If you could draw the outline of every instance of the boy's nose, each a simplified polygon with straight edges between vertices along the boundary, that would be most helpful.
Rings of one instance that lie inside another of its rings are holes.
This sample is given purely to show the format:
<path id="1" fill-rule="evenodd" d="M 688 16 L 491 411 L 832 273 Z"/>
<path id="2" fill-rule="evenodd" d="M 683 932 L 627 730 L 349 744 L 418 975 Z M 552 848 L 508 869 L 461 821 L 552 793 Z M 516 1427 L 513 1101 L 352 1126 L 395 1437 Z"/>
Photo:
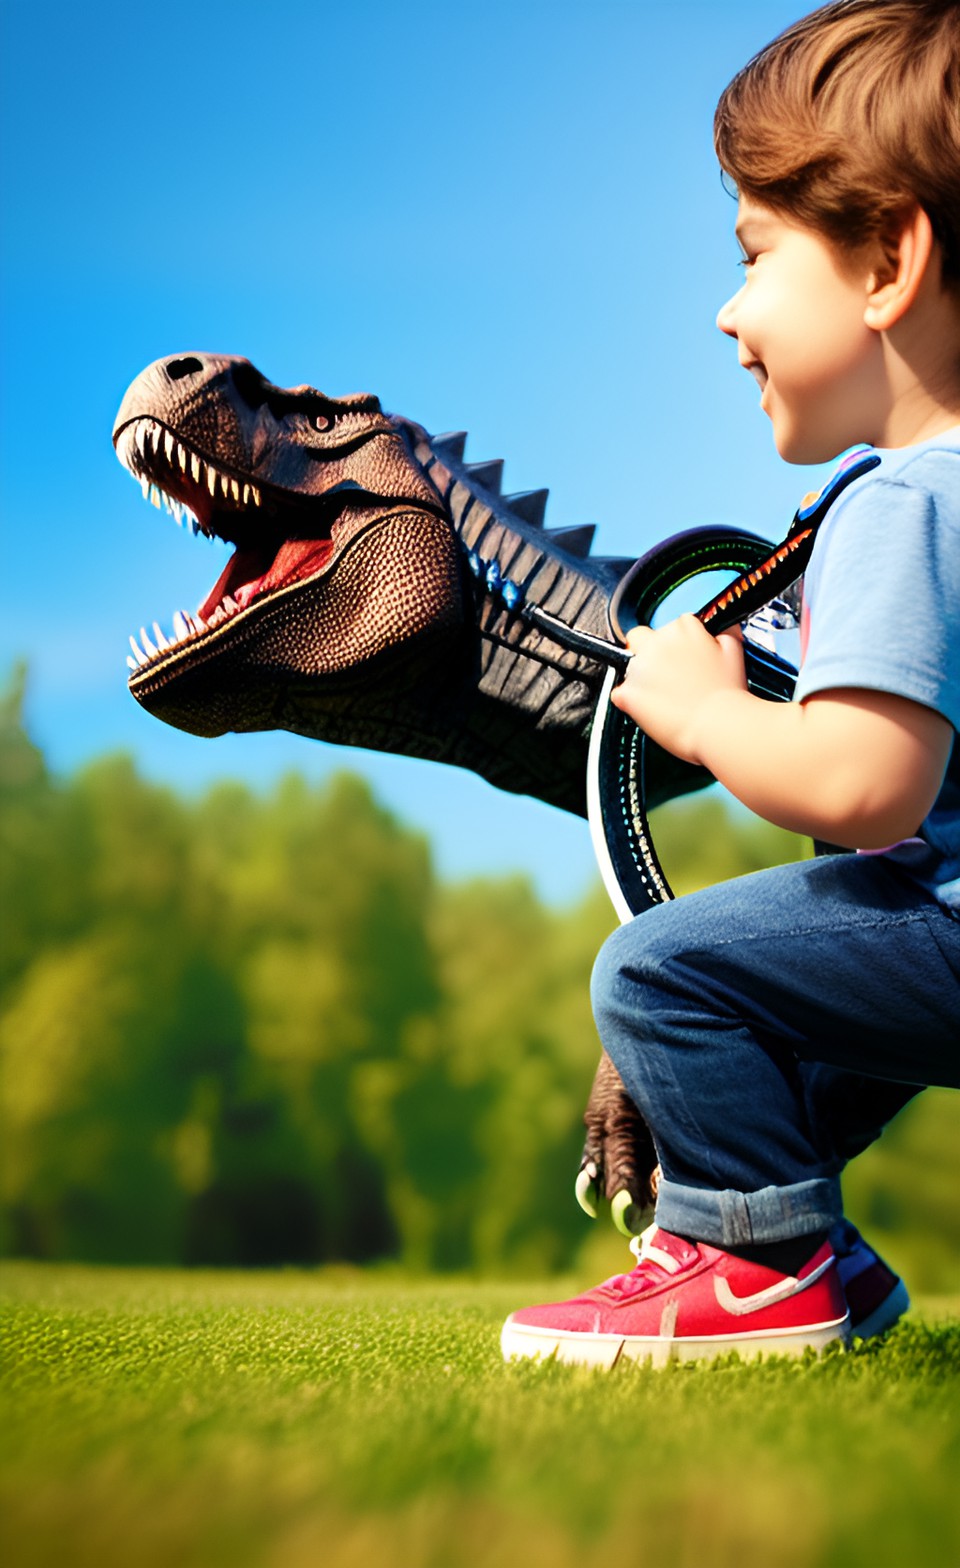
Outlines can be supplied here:
<path id="1" fill-rule="evenodd" d="M 716 319 L 716 324 L 720 331 L 732 337 L 736 337 L 735 312 L 736 302 L 739 296 L 739 292 L 733 296 L 721 307 Z"/>

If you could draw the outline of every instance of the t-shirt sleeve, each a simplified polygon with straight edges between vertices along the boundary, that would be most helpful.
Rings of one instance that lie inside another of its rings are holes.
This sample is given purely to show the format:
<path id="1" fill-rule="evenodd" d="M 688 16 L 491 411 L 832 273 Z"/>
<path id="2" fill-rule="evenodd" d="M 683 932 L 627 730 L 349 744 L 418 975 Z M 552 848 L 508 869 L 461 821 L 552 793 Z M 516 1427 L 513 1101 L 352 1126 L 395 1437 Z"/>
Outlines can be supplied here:
<path id="1" fill-rule="evenodd" d="M 799 702 L 816 693 L 843 687 L 863 688 L 899 694 L 938 711 L 960 730 L 960 495 L 880 476 L 866 481 L 839 504 L 836 513 L 825 521 L 809 564 L 804 587 L 807 623 L 805 652 L 794 696 Z"/>

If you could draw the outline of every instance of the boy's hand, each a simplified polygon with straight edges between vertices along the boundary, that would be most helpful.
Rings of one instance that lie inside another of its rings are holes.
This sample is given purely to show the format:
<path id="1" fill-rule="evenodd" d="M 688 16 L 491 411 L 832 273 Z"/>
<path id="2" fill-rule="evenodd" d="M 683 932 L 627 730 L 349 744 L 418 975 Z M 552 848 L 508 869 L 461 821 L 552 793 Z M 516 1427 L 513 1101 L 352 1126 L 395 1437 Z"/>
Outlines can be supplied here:
<path id="1" fill-rule="evenodd" d="M 747 689 L 740 633 L 725 633 L 715 638 L 693 614 L 686 614 L 658 629 L 638 627 L 628 633 L 627 645 L 633 655 L 623 682 L 611 694 L 612 703 L 630 716 L 653 740 L 681 759 L 693 763 L 702 763 L 698 742 L 700 719 L 712 700 L 719 692 Z"/>
<path id="2" fill-rule="evenodd" d="M 770 702 L 748 691 L 740 639 L 732 633 L 713 638 L 696 617 L 687 614 L 659 629 L 637 628 L 626 639 L 632 655 L 623 683 L 612 692 L 611 701 L 634 719 L 648 736 L 682 759 L 703 766 L 752 812 L 789 831 L 849 848 L 878 849 L 912 836 L 932 808 L 943 780 L 955 735 L 945 716 L 910 699 L 880 690 L 835 687 L 798 702 Z"/>

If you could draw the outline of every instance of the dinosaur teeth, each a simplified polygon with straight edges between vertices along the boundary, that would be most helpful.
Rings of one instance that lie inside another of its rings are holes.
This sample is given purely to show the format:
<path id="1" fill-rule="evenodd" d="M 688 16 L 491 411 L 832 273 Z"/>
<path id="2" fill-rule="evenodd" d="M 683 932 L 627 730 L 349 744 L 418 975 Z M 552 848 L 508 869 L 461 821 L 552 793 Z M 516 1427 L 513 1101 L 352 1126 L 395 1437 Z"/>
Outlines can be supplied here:
<path id="1" fill-rule="evenodd" d="M 132 634 L 128 640 L 133 656 L 127 655 L 127 666 L 135 673 L 146 667 L 153 661 L 207 630 L 209 624 L 199 614 L 193 615 L 178 609 L 172 616 L 172 639 L 166 635 L 157 620 L 152 623 L 152 636 L 141 626 L 139 641 Z"/>
<path id="2" fill-rule="evenodd" d="M 170 431 L 151 418 L 141 417 L 122 431 L 117 441 L 117 452 L 120 460 L 141 486 L 143 497 L 158 509 L 163 508 L 194 536 L 202 533 L 211 540 L 216 537 L 198 517 L 192 507 L 169 493 L 152 477 L 151 472 L 158 460 L 163 461 L 170 470 L 179 472 L 207 491 L 212 499 L 231 501 L 236 505 L 261 507 L 261 492 L 255 484 L 225 474 L 187 447 Z"/>

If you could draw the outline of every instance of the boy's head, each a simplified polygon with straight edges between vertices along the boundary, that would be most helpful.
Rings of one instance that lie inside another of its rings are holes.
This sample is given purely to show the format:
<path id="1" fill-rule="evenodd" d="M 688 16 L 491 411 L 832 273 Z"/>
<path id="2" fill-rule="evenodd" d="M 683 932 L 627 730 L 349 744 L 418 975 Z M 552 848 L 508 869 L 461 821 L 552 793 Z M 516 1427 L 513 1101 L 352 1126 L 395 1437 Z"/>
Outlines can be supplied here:
<path id="1" fill-rule="evenodd" d="M 742 69 L 723 93 L 715 115 L 715 143 L 719 160 L 741 193 L 814 230 L 843 249 L 852 250 L 886 234 L 915 203 L 925 210 L 940 248 L 944 283 L 960 291 L 960 0 L 835 0 L 787 29 Z"/>
<path id="2" fill-rule="evenodd" d="M 780 454 L 793 463 L 823 462 L 858 442 L 900 447 L 941 432 L 960 421 L 960 0 L 837 0 L 795 24 L 752 60 L 727 88 L 716 111 L 715 135 L 721 165 L 736 181 L 739 197 L 738 234 L 744 254 L 745 283 L 717 317 L 721 330 L 737 340 L 741 364 L 756 377 Z"/>

